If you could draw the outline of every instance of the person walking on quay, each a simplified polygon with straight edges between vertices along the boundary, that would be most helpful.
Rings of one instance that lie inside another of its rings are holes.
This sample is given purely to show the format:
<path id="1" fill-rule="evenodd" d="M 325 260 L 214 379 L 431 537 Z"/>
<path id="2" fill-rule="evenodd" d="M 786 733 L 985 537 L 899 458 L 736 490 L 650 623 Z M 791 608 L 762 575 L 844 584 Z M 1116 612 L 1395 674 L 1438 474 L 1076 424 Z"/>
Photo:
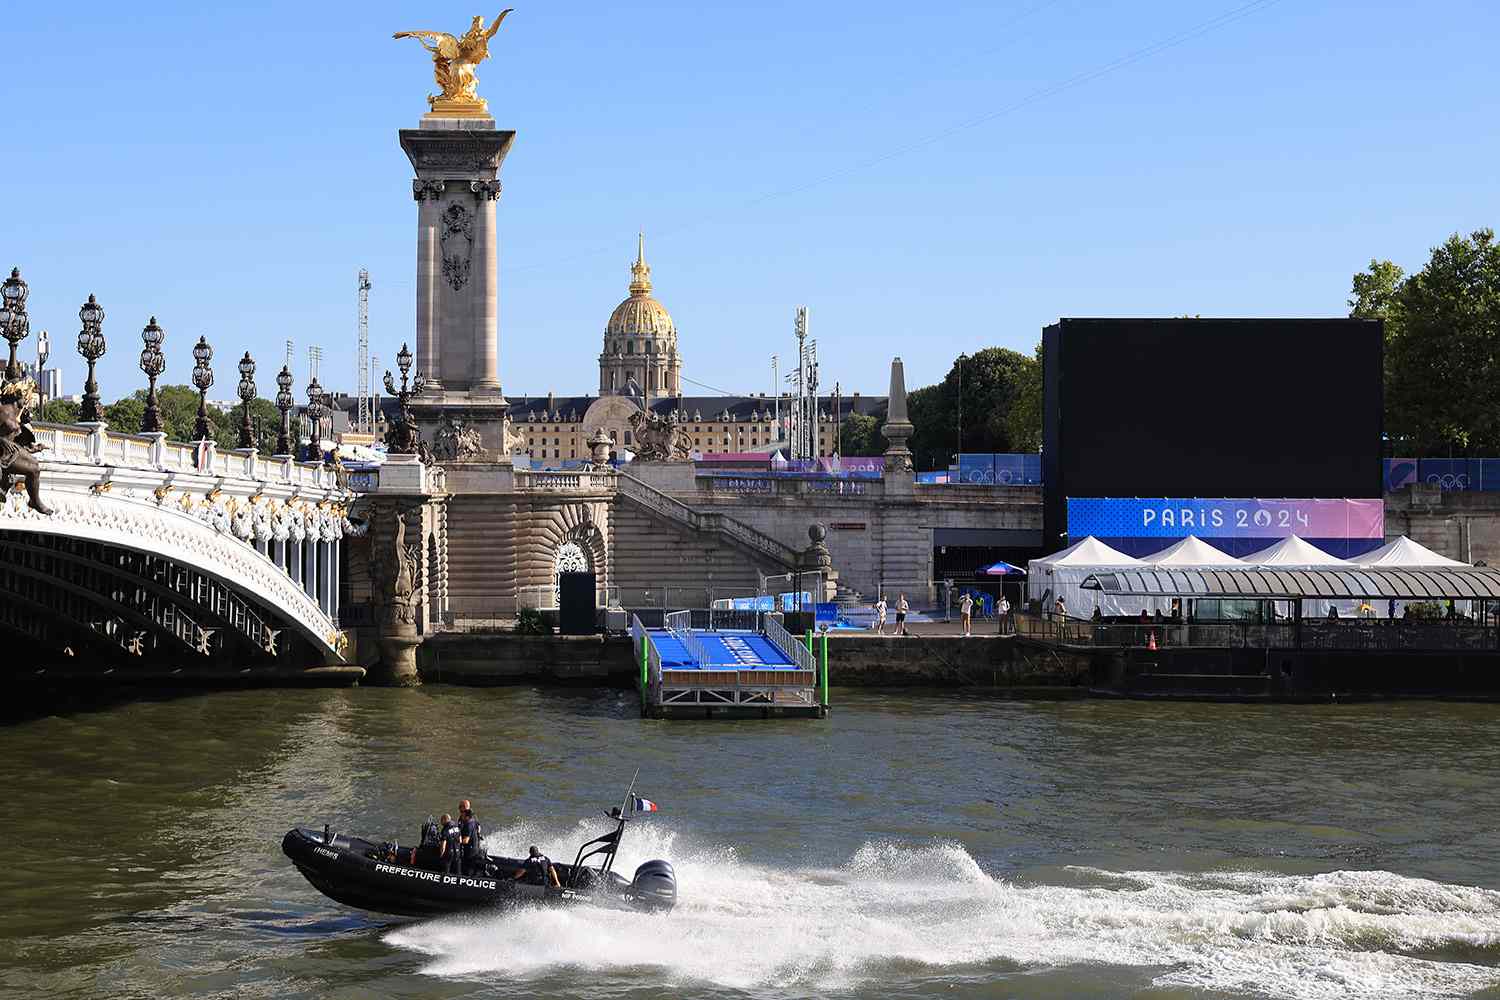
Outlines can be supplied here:
<path id="1" fill-rule="evenodd" d="M 1007 597 L 1002 594 L 997 608 L 998 622 L 998 628 L 1003 634 L 1010 626 L 1009 618 L 1011 607 Z"/>
<path id="2" fill-rule="evenodd" d="M 906 627 L 906 617 L 909 610 L 909 605 L 903 592 L 899 597 L 896 607 L 896 624 L 900 635 L 905 636 L 910 635 Z"/>
<path id="3" fill-rule="evenodd" d="M 877 634 L 884 635 L 883 629 L 886 622 L 887 604 L 886 600 L 882 594 L 875 604 L 877 630 Z"/>
<path id="4" fill-rule="evenodd" d="M 969 592 L 964 592 L 960 601 L 960 610 L 964 636 L 969 637 L 971 633 L 973 598 Z"/>

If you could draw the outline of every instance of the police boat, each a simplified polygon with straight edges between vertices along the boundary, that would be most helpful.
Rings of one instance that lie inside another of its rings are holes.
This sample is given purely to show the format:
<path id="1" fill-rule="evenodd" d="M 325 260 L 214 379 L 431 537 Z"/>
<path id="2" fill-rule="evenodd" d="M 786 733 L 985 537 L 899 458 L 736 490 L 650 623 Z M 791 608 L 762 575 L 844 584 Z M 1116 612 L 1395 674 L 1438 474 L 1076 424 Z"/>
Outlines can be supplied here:
<path id="1" fill-rule="evenodd" d="M 484 854 L 484 862 L 458 876 L 439 869 L 436 846 L 404 847 L 394 842 L 378 842 L 324 829 L 294 828 L 283 837 L 282 849 L 306 879 L 325 896 L 348 906 L 381 913 L 421 917 L 524 904 L 563 905 L 580 903 L 645 912 L 667 912 L 676 904 L 677 886 L 673 866 L 665 860 L 651 860 L 639 866 L 629 881 L 612 869 L 628 816 L 619 806 L 605 813 L 614 829 L 581 845 L 573 864 L 553 864 L 560 885 L 556 885 L 526 859 Z"/>

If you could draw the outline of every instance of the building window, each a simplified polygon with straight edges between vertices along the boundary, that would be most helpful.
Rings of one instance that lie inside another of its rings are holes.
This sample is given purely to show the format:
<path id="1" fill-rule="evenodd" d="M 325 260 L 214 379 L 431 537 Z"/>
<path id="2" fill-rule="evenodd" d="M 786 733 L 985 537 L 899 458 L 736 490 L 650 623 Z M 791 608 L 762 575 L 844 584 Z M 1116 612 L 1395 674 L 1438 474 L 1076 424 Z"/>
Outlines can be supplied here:
<path id="1" fill-rule="evenodd" d="M 553 449 L 553 458 L 560 458 L 560 453 L 558 449 Z"/>
<path id="2" fill-rule="evenodd" d="M 626 431 L 624 434 L 624 443 L 628 445 L 632 444 L 632 439 L 631 432 Z"/>
<path id="3" fill-rule="evenodd" d="M 576 453 L 576 449 L 570 449 L 570 458 L 575 458 L 577 457 Z"/>
<path id="4" fill-rule="evenodd" d="M 626 348 L 626 354 L 634 354 L 634 347 L 635 345 L 633 340 L 629 340 L 631 341 L 627 341 Z"/>

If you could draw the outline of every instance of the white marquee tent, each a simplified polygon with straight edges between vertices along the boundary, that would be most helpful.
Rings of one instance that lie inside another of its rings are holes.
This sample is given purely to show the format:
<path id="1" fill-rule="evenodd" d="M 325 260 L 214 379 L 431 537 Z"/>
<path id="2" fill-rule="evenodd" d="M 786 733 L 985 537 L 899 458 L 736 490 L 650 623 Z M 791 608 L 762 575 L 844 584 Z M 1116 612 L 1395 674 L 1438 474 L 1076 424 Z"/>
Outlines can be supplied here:
<path id="1" fill-rule="evenodd" d="M 1228 554 L 1195 536 L 1188 536 L 1164 550 L 1145 557 L 1141 561 L 1155 566 L 1168 568 L 1172 567 L 1245 565 L 1244 561 Z"/>
<path id="2" fill-rule="evenodd" d="M 1294 534 L 1284 538 L 1267 548 L 1250 554 L 1241 560 L 1245 565 L 1285 569 L 1294 568 L 1347 567 L 1355 565 L 1349 561 L 1331 555 Z"/>
<path id="3" fill-rule="evenodd" d="M 1097 606 L 1107 615 L 1137 613 L 1150 600 L 1130 597 L 1119 598 L 1098 591 L 1081 589 L 1082 582 L 1094 573 L 1146 565 L 1141 561 L 1123 553 L 1090 536 L 1069 547 L 1042 559 L 1028 561 L 1027 567 L 1027 599 L 1043 601 L 1045 613 L 1051 614 L 1053 602 L 1060 596 L 1064 599 L 1069 617 L 1089 617 Z"/>
<path id="4" fill-rule="evenodd" d="M 1381 547 L 1351 560 L 1357 565 L 1367 567 L 1433 568 L 1463 566 L 1468 564 L 1444 556 L 1415 542 L 1403 535 Z"/>

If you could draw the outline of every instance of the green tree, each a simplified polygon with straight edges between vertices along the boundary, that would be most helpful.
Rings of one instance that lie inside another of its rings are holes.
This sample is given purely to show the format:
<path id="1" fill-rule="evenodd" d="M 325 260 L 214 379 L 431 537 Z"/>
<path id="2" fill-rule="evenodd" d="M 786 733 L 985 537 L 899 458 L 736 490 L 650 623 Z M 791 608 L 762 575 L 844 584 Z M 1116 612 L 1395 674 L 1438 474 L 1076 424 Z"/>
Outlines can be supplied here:
<path id="1" fill-rule="evenodd" d="M 880 433 L 879 421 L 871 416 L 851 412 L 840 427 L 840 453 L 845 456 L 856 457 L 874 456 L 882 454 L 885 445 Z"/>
<path id="2" fill-rule="evenodd" d="M 1012 448 L 1017 452 L 1037 452 L 1041 449 L 1043 429 L 1043 370 L 1042 345 L 1038 342 L 1030 362 L 1021 369 L 1021 376 L 1014 401 L 1007 415 L 1006 425 Z"/>
<path id="3" fill-rule="evenodd" d="M 1432 250 L 1429 262 L 1419 271 L 1404 278 L 1390 262 L 1372 262 L 1370 269 L 1354 277 L 1350 314 L 1386 320 L 1386 431 L 1396 449 L 1420 455 L 1470 450 L 1490 454 L 1500 451 L 1500 248 L 1491 229 L 1480 229 L 1466 238 L 1456 234 Z"/>
<path id="4" fill-rule="evenodd" d="M 62 423 L 74 423 L 78 421 L 80 410 L 80 403 L 66 400 L 50 400 L 43 405 L 35 419 L 41 422 Z"/>
<path id="5" fill-rule="evenodd" d="M 1383 261 L 1372 259 L 1367 270 L 1354 275 L 1352 282 L 1351 296 L 1347 301 L 1351 318 L 1368 319 L 1388 319 L 1391 307 L 1404 278 L 1404 273 L 1400 267 L 1389 260 Z"/>
<path id="6" fill-rule="evenodd" d="M 126 433 L 136 433 L 140 431 L 145 406 L 143 393 L 125 397 L 105 407 L 105 420 L 113 430 Z"/>
<path id="7" fill-rule="evenodd" d="M 954 364 L 942 382 L 908 395 L 909 416 L 916 428 L 910 444 L 919 469 L 944 468 L 952 461 L 960 440 L 959 421 L 962 417 L 962 447 L 965 452 L 1015 452 L 1030 441 L 1017 442 L 1012 436 L 1013 412 L 1034 375 L 1035 357 L 1004 348 L 986 348 Z"/>

